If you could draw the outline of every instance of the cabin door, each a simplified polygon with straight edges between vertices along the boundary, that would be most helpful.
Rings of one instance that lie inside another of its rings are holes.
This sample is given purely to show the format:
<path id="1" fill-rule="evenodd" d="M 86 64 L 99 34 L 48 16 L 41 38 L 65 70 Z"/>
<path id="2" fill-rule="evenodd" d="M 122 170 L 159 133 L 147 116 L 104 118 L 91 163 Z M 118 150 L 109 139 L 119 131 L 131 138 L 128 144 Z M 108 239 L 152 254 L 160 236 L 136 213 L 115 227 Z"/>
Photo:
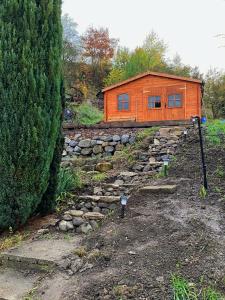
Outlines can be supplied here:
<path id="1" fill-rule="evenodd" d="M 184 120 L 185 118 L 185 114 L 186 94 L 186 85 L 179 85 L 175 86 L 167 87 L 164 96 L 165 94 L 164 101 L 164 119 L 167 120 Z"/>
<path id="2" fill-rule="evenodd" d="M 161 88 L 156 88 L 152 87 L 150 88 L 145 88 L 147 89 L 143 91 L 143 120 L 146 121 L 159 121 L 163 120 L 164 116 L 163 110 L 164 112 L 163 105 L 163 89 Z"/>

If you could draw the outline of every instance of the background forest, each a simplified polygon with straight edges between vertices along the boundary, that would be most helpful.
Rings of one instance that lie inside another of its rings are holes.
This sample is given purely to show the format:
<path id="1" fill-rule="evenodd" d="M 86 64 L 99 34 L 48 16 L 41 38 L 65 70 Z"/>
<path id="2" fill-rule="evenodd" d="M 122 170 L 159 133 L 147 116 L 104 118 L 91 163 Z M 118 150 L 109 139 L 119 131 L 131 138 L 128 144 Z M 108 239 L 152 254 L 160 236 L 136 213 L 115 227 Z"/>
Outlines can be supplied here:
<path id="1" fill-rule="evenodd" d="M 64 30 L 64 45 L 63 49 L 64 71 L 67 99 L 82 106 L 73 106 L 78 122 L 91 124 L 100 121 L 102 117 L 101 113 L 90 107 L 90 102 L 98 107 L 98 99 L 101 98 L 101 91 L 103 87 L 119 82 L 143 72 L 150 71 L 162 72 L 182 76 L 191 77 L 204 80 L 205 84 L 203 104 L 204 113 L 210 118 L 221 118 L 225 116 L 225 73 L 215 69 L 210 69 L 206 74 L 202 74 L 197 66 L 191 66 L 183 63 L 181 57 L 177 54 L 171 58 L 168 55 L 168 45 L 153 31 L 147 35 L 142 45 L 138 46 L 133 50 L 119 45 L 119 40 L 110 36 L 108 28 L 99 28 L 89 27 L 83 35 L 80 35 L 77 30 L 77 23 L 67 14 L 62 17 L 62 21 Z"/>

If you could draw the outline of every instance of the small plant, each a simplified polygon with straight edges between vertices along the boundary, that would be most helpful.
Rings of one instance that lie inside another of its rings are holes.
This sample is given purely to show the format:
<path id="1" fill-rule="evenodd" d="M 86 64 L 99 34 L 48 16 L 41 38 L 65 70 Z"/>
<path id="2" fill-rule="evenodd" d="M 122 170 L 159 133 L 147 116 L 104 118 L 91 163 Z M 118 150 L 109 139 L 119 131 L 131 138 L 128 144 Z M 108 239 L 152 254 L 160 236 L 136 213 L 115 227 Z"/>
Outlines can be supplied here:
<path id="1" fill-rule="evenodd" d="M 181 277 L 177 275 L 172 275 L 172 279 L 171 279 L 174 297 L 173 299 L 176 300 L 198 300 L 198 298 L 196 290 L 194 286 L 189 284 L 186 280 Z"/>
<path id="2" fill-rule="evenodd" d="M 58 188 L 57 193 L 59 198 L 62 194 L 69 192 L 70 192 L 78 188 L 81 188 L 82 186 L 82 181 L 79 175 L 79 173 L 76 173 L 70 169 L 65 168 L 61 168 L 59 175 Z"/>
<path id="3" fill-rule="evenodd" d="M 86 247 L 78 247 L 80 248 L 76 248 L 73 253 L 81 258 L 84 257 L 86 257 L 88 253 Z"/>
<path id="4" fill-rule="evenodd" d="M 104 181 L 107 177 L 108 176 L 104 173 L 97 173 L 99 174 L 94 174 L 91 179 L 92 179 L 92 181 L 96 182 L 100 182 Z"/>
<path id="5" fill-rule="evenodd" d="M 225 176 L 225 172 L 222 166 L 218 166 L 215 171 L 214 174 L 216 177 L 220 178 L 224 178 Z"/>
<path id="6" fill-rule="evenodd" d="M 190 283 L 179 275 L 173 274 L 171 280 L 172 288 L 173 290 L 174 300 L 224 300 L 225 298 L 221 294 L 210 287 L 202 287 L 200 286 L 199 291 L 197 289 L 193 283 Z M 203 279 L 200 279 L 200 284 L 201 286 L 203 283 Z"/>
<path id="7" fill-rule="evenodd" d="M 207 191 L 205 187 L 202 185 L 199 192 L 199 195 L 201 199 L 205 199 L 207 195 Z"/>
<path id="8" fill-rule="evenodd" d="M 10 232 L 10 236 L 8 236 L 0 240 L 0 252 L 15 246 L 20 244 L 23 240 L 27 238 L 29 235 L 28 233 L 20 234 L 22 233 L 13 234 L 13 232 Z"/>
<path id="9" fill-rule="evenodd" d="M 147 128 L 143 130 L 139 131 L 136 138 L 137 142 L 141 142 L 142 141 L 146 138 L 150 136 L 154 136 L 157 131 L 158 131 L 158 127 L 149 127 L 151 128 Z"/>

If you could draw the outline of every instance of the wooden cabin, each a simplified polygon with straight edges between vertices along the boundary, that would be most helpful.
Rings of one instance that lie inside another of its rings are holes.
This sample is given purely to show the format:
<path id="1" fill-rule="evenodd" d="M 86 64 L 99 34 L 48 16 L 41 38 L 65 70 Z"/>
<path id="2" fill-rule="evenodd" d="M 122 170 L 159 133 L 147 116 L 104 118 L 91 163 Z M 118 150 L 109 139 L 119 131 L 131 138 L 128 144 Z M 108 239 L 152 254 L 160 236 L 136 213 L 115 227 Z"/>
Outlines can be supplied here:
<path id="1" fill-rule="evenodd" d="M 103 91 L 104 95 L 104 114 L 105 122 L 122 121 L 134 121 L 138 122 L 155 121 L 175 121 L 190 120 L 191 116 L 201 116 L 201 89 L 202 83 L 200 80 L 161 73 L 151 72 L 147 72 L 124 81 L 105 88 Z"/>

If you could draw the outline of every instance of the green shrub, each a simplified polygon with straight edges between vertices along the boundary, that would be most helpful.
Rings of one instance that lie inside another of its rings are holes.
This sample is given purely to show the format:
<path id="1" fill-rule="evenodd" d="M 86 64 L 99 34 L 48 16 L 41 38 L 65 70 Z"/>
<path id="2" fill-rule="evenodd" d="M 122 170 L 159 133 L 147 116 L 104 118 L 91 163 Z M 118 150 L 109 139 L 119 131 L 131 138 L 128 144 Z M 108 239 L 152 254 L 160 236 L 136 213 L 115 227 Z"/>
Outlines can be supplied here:
<path id="1" fill-rule="evenodd" d="M 78 106 L 72 106 L 72 110 L 74 111 L 74 121 L 76 124 L 83 125 L 93 125 L 98 123 L 102 121 L 103 119 L 103 113 L 100 111 L 95 107 L 93 105 L 86 103 L 84 103 Z"/>
<path id="2" fill-rule="evenodd" d="M 32 0 L 26 1 L 10 0 L 1 0 L 0 5 L 0 111 L 0 223 L 0 228 L 18 227 L 20 224 L 24 224 L 31 215 L 38 211 L 47 212 L 55 202 L 56 196 L 57 176 L 62 149 L 61 126 L 63 83 L 62 85 L 62 66 L 61 62 L 62 50 L 61 5 L 61 0 L 48 1 L 44 0 Z"/>
<path id="3" fill-rule="evenodd" d="M 157 131 L 158 131 L 158 127 L 149 127 L 151 128 L 147 128 L 142 130 L 138 132 L 136 139 L 137 142 L 141 142 L 142 141 L 146 138 L 150 136 L 154 136 Z"/>
<path id="4" fill-rule="evenodd" d="M 104 173 L 97 173 L 99 174 L 94 174 L 91 179 L 93 180 L 91 181 L 99 182 L 104 181 L 107 177 L 108 176 Z"/>

